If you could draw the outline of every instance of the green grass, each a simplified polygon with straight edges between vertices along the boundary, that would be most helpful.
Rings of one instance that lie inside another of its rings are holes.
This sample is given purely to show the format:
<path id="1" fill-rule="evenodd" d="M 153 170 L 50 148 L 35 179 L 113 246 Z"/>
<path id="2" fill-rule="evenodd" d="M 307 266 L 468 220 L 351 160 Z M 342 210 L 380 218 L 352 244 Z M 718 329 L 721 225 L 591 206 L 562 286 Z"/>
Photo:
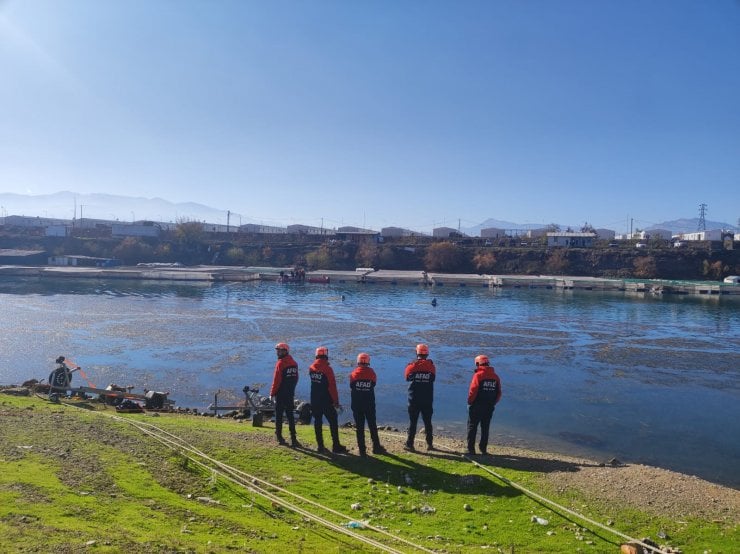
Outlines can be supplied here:
<path id="1" fill-rule="evenodd" d="M 372 552 L 376 549 L 315 523 L 201 467 L 130 426 L 104 416 L 97 405 L 86 411 L 50 404 L 38 398 L 2 396 L 0 404 L 0 552 L 77 552 L 88 548 L 98 552 Z M 441 552 L 618 552 L 621 539 L 600 529 L 585 530 L 583 522 L 555 512 L 457 456 L 445 454 L 392 454 L 364 459 L 350 455 L 325 459 L 306 449 L 296 450 L 274 446 L 272 427 L 254 428 L 249 422 L 170 415 L 155 418 L 133 414 L 125 417 L 153 424 L 184 438 L 216 459 L 346 515 L 342 518 L 302 505 L 339 525 L 361 520 L 428 549 Z M 581 512 L 597 521 L 618 520 L 620 531 L 635 537 L 654 536 L 658 528 L 670 529 L 671 543 L 687 552 L 737 552 L 738 529 L 710 521 L 690 521 L 680 524 L 631 509 L 599 505 L 578 491 L 551 492 L 537 473 L 494 468 L 506 477 Z M 403 551 L 415 550 L 365 528 L 358 532 Z M 313 444 L 313 427 L 299 427 L 299 439 L 305 444 Z M 546 527 L 530 521 L 534 514 L 550 520 Z M 342 441 L 352 446 L 355 438 L 346 434 Z M 289 495 L 275 491 L 283 499 L 297 504 Z"/>

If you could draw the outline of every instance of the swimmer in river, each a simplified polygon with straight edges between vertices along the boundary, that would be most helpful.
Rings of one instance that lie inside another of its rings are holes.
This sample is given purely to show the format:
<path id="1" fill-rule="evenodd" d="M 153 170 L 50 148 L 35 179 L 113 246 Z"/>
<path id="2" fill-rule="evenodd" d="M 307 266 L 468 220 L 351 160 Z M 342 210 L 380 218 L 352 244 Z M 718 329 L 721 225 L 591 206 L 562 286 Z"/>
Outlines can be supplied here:
<path id="1" fill-rule="evenodd" d="M 431 300 L 431 304 L 434 308 L 435 307 L 437 306 L 437 302 L 436 298 L 433 298 L 432 302 Z"/>

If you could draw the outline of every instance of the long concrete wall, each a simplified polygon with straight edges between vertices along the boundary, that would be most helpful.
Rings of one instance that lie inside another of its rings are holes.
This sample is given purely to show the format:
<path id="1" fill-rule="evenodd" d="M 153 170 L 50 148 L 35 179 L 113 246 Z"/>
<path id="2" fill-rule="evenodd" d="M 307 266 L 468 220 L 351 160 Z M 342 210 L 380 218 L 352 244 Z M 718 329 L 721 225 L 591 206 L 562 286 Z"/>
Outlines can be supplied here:
<path id="1" fill-rule="evenodd" d="M 565 276 L 488 275 L 429 273 L 422 271 L 403 271 L 375 270 L 353 271 L 317 270 L 306 273 L 308 282 L 351 283 L 440 287 L 463 287 L 540 288 L 562 290 L 605 290 L 653 294 L 740 295 L 740 285 L 705 281 L 678 281 L 623 279 L 611 279 Z M 170 267 L 120 267 L 114 268 L 37 266 L 0 266 L 0 275 L 13 276 L 124 279 L 134 279 L 172 281 L 244 282 L 257 280 L 276 281 L 282 268 L 249 268 L 224 266 Z"/>

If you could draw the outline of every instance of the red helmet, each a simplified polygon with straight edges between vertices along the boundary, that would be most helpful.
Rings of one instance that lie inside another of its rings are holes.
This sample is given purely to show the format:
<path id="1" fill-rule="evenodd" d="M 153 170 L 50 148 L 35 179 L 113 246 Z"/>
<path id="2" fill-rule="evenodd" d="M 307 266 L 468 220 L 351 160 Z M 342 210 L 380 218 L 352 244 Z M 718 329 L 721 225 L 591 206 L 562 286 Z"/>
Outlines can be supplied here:
<path id="1" fill-rule="evenodd" d="M 276 343 L 275 349 L 278 350 L 284 350 L 287 352 L 289 352 L 289 345 L 286 343 L 282 342 L 277 344 Z"/>
<path id="2" fill-rule="evenodd" d="M 316 357 L 323 356 L 328 357 L 329 353 L 329 351 L 327 347 L 322 346 L 317 348 L 316 347 L 315 355 Z"/>
<path id="3" fill-rule="evenodd" d="M 481 365 L 486 365 L 486 366 L 490 365 L 490 362 L 488 356 L 484 355 L 478 355 L 475 359 L 476 366 Z"/>
<path id="4" fill-rule="evenodd" d="M 416 354 L 419 355 L 428 355 L 429 353 L 429 349 L 427 345 L 425 344 L 418 344 L 416 347 Z"/>
<path id="5" fill-rule="evenodd" d="M 359 353 L 357 357 L 357 363 L 360 364 L 365 364 L 369 365 L 370 363 L 370 355 L 366 353 Z"/>

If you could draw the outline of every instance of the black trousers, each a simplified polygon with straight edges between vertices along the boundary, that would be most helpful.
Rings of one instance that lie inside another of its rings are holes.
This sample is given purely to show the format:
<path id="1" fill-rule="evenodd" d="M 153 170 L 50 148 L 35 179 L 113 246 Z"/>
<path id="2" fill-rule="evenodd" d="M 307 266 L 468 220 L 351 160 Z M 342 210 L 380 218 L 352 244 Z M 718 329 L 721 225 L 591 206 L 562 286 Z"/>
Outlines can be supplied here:
<path id="1" fill-rule="evenodd" d="M 329 425 L 333 446 L 339 446 L 340 442 L 338 430 L 338 417 L 337 412 L 333 405 L 329 404 L 312 404 L 311 408 L 314 419 L 314 427 L 317 444 L 319 448 L 324 448 L 323 433 L 323 419 L 325 416 Z"/>
<path id="2" fill-rule="evenodd" d="M 363 453 L 366 451 L 365 434 L 365 425 L 366 421 L 369 430 L 372 443 L 374 448 L 379 447 L 380 443 L 377 426 L 376 417 L 376 410 L 374 405 L 358 409 L 353 409 L 353 414 L 356 430 L 356 435 L 359 452 Z"/>
<path id="3" fill-rule="evenodd" d="M 476 436 L 478 427 L 480 426 L 481 434 L 479 447 L 482 452 L 486 451 L 488 445 L 490 424 L 494 410 L 494 406 L 490 405 L 480 405 L 474 404 L 469 406 L 468 411 L 467 437 L 468 451 L 474 451 Z"/>
<path id="4" fill-rule="evenodd" d="M 285 414 L 287 421 L 291 438 L 295 440 L 296 436 L 294 409 L 294 396 L 277 396 L 275 400 L 275 431 L 276 435 L 280 440 L 282 437 L 283 414 Z"/>
<path id="5" fill-rule="evenodd" d="M 420 405 L 412 402 L 408 407 L 409 419 L 409 426 L 407 440 L 407 445 L 412 446 L 416 435 L 419 415 L 421 415 L 425 428 L 426 442 L 428 446 L 433 446 L 433 433 L 432 422 L 433 408 L 432 404 L 424 404 Z"/>

